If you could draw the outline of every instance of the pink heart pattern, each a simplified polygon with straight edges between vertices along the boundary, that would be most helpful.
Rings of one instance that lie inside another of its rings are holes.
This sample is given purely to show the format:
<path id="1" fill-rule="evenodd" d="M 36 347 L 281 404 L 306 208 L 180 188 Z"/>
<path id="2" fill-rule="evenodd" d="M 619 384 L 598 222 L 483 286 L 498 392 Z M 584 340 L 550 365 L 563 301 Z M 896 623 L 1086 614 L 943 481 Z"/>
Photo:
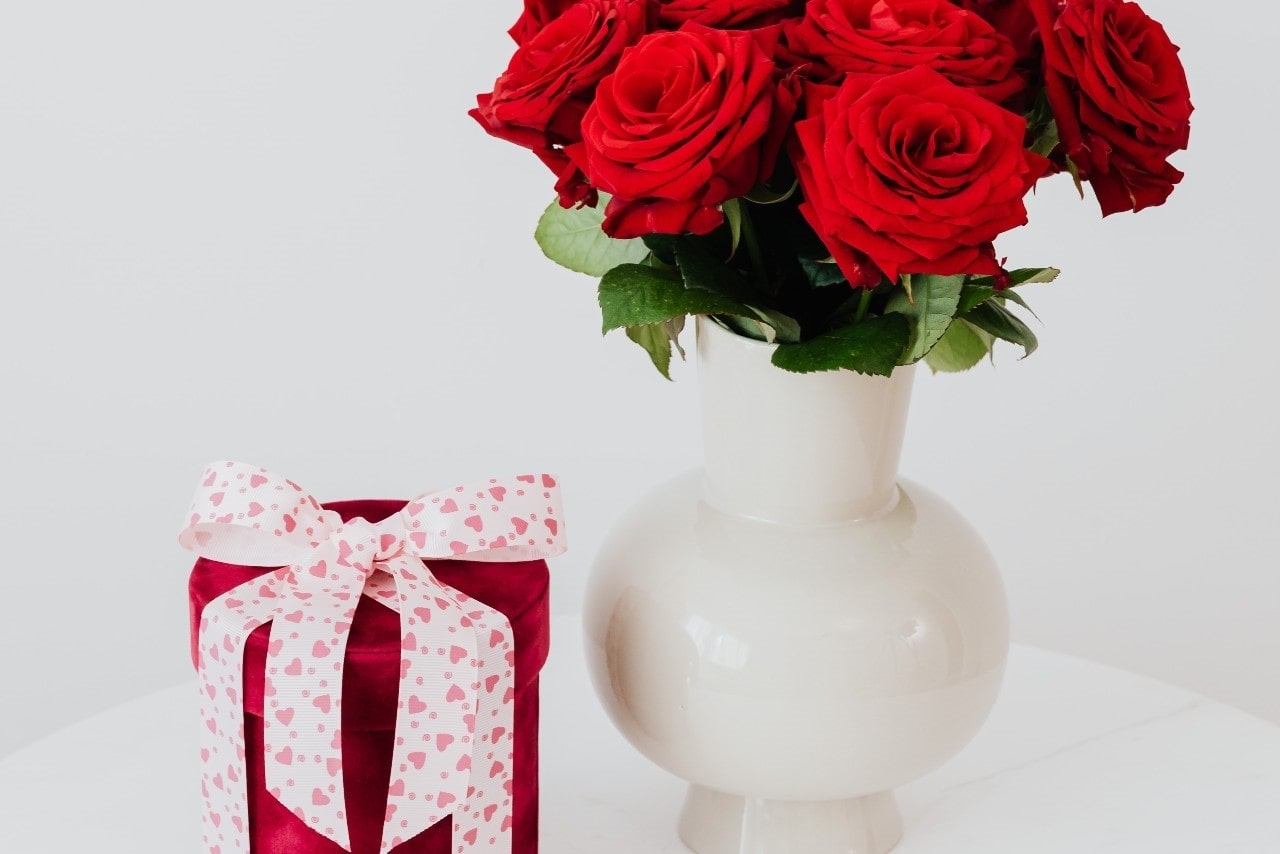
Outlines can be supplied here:
<path id="1" fill-rule="evenodd" d="M 489 562 L 541 559 L 565 550 L 557 481 L 542 474 L 542 493 L 519 486 L 538 481 L 533 475 L 423 494 L 391 518 L 375 525 L 359 518 L 345 523 L 296 484 L 261 468 L 223 461 L 205 469 L 180 544 L 196 553 L 229 563 L 283 567 L 234 589 L 205 607 L 199 630 L 205 847 L 208 852 L 249 851 L 243 709 L 238 700 L 243 680 L 243 646 L 250 632 L 271 622 L 266 675 L 265 761 L 268 790 L 306 825 L 349 851 L 341 754 L 341 682 L 355 597 L 363 594 L 400 614 L 403 654 L 393 759 L 381 851 L 386 852 L 451 814 L 455 851 L 511 852 L 510 770 L 513 766 L 513 636 L 505 615 L 438 581 L 422 561 L 456 557 Z M 551 536 L 534 536 L 529 524 L 541 521 Z M 324 561 L 330 572 L 307 572 Z M 297 756 L 317 757 L 315 762 L 296 764 Z M 474 737 L 478 719 L 488 734 Z"/>

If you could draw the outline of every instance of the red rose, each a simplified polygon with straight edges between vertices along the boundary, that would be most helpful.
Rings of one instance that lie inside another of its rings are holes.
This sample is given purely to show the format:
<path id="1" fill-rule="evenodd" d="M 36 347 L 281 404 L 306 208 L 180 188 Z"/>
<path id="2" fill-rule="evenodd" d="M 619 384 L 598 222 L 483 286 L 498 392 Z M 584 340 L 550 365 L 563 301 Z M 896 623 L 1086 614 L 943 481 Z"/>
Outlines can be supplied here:
<path id="1" fill-rule="evenodd" d="M 1040 48 L 1037 24 L 1028 0 L 953 0 L 957 6 L 977 14 L 989 23 L 996 31 L 1010 40 L 1014 47 L 1019 63 L 1034 57 L 1038 59 Z"/>
<path id="2" fill-rule="evenodd" d="M 548 24 L 577 2 L 579 0 L 525 0 L 524 9 L 516 24 L 509 30 L 509 34 L 518 45 L 523 45 Z"/>
<path id="3" fill-rule="evenodd" d="M 498 78 L 491 93 L 477 96 L 478 107 L 469 112 L 490 134 L 533 150 L 558 175 L 557 190 L 565 207 L 584 202 L 595 204 L 594 192 L 561 149 L 581 139 L 581 122 L 594 93 L 595 85 L 614 68 L 625 47 L 638 41 L 646 29 L 646 0 L 581 0 L 559 15 L 518 48 L 506 71 Z"/>
<path id="4" fill-rule="evenodd" d="M 733 31 L 688 24 L 678 31 L 653 33 L 625 51 L 614 73 L 602 80 L 582 124 L 583 142 L 565 149 L 594 185 L 612 195 L 602 228 L 613 237 L 633 237 L 650 233 L 708 233 L 724 220 L 719 204 L 744 194 L 771 173 L 794 109 L 794 97 L 777 83 L 772 51 L 777 33 L 770 30 Z"/>
<path id="5" fill-rule="evenodd" d="M 961 87 L 971 88 L 997 103 L 1017 94 L 1025 85 L 1014 69 L 1016 57 L 1012 43 L 978 15 L 943 0 L 809 0 L 802 19 L 784 24 L 786 59 L 794 65 L 807 65 L 806 77 L 814 82 L 837 84 L 848 77 L 868 83 L 894 73 L 920 66 L 930 67 Z"/>
<path id="6" fill-rule="evenodd" d="M 1046 89 L 1065 153 L 1094 189 L 1104 215 L 1163 204 L 1183 175 L 1166 158 L 1188 145 L 1192 107 L 1186 76 L 1177 49 L 1161 25 L 1148 17 L 1136 3 L 1113 0 L 1069 0 L 1056 17 L 1054 0 L 1035 0 L 1033 7 L 1044 36 Z"/>
<path id="7" fill-rule="evenodd" d="M 786 17 L 796 17 L 801 14 L 802 0 L 724 0 L 655 0 L 657 7 L 657 20 L 666 28 L 675 29 L 690 21 L 712 27 L 731 29 L 746 29 L 778 23 Z"/>
<path id="8" fill-rule="evenodd" d="M 1023 148 L 1025 120 L 969 90 L 955 85 L 930 68 L 921 67 L 884 78 L 867 88 L 855 79 L 847 80 L 831 97 L 819 98 L 806 119 L 796 124 L 796 139 L 791 149 L 804 197 L 800 210 L 854 286 L 875 286 L 883 274 L 894 281 L 900 273 L 954 274 L 999 272 L 991 241 L 1002 233 L 1028 221 L 1022 197 L 1049 164 Z"/>

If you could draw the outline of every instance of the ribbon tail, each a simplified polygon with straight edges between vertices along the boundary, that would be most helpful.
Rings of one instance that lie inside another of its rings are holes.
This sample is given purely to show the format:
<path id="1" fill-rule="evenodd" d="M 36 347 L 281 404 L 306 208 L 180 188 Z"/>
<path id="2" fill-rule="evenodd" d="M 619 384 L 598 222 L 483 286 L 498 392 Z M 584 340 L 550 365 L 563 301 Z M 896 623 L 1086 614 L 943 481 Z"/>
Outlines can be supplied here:
<path id="1" fill-rule="evenodd" d="M 438 581 L 421 561 L 401 556 L 380 564 L 396 583 L 402 633 L 401 675 L 392 767 L 381 850 L 385 853 L 430 827 L 457 810 L 466 799 L 472 772 L 472 735 L 458 736 L 475 730 L 478 679 L 475 637 L 466 613 L 456 600 L 457 592 Z"/>
<path id="2" fill-rule="evenodd" d="M 346 851 L 351 851 L 342 768 L 341 717 L 343 670 L 349 633 L 366 575 L 339 571 L 335 565 L 344 563 L 343 541 L 316 549 L 309 566 L 294 565 L 283 570 L 287 584 L 271 629 L 264 694 L 264 754 L 266 785 L 270 793 L 306 825 Z"/>
<path id="3" fill-rule="evenodd" d="M 247 778 L 243 697 L 243 669 L 244 647 L 250 633 L 271 618 L 279 578 L 273 575 L 240 585 L 207 605 L 202 614 L 199 631 L 199 682 L 202 723 L 201 731 L 202 787 L 204 811 L 202 819 L 205 850 L 211 854 L 230 854 L 250 851 Z"/>
<path id="4" fill-rule="evenodd" d="M 454 842 L 460 852 L 465 847 L 500 854 L 510 854 L 513 844 L 514 716 L 514 636 L 509 621 L 501 612 L 464 597 L 463 605 L 472 621 L 479 651 L 479 687 L 472 755 L 472 783 L 465 806 L 455 813 Z"/>

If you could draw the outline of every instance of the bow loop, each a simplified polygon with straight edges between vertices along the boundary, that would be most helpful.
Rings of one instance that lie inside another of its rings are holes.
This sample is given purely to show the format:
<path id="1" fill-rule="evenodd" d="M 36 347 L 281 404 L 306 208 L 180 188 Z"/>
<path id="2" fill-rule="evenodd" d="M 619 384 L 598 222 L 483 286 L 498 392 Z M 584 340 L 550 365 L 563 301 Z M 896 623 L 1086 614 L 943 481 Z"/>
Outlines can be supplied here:
<path id="1" fill-rule="evenodd" d="M 459 486 L 454 489 L 427 493 L 410 501 L 398 514 L 406 533 L 406 551 L 421 558 L 453 558 L 465 556 L 467 560 L 489 562 L 541 559 L 563 553 L 566 547 L 564 530 L 561 520 L 563 513 L 557 480 L 550 475 L 525 474 L 506 482 L 495 479 L 474 487 Z"/>
<path id="2" fill-rule="evenodd" d="M 193 501 L 187 524 L 178 539 L 182 546 L 207 558 L 221 562 L 250 566 L 277 566 L 292 563 L 309 549 L 315 547 L 342 524 L 340 514 L 321 507 L 318 501 L 294 482 L 261 468 L 233 461 L 219 461 L 206 467 Z"/>

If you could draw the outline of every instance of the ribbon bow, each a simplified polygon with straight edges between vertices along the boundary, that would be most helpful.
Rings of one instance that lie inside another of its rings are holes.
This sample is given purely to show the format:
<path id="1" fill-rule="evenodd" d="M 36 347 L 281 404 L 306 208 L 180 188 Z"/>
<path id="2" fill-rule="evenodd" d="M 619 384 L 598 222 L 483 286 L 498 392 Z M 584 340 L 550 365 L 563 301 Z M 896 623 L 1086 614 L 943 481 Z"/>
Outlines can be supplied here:
<path id="1" fill-rule="evenodd" d="M 234 564 L 281 568 L 239 586 L 208 604 L 201 617 L 199 635 L 205 847 L 212 854 L 249 852 L 243 699 L 243 648 L 251 632 L 271 621 L 264 702 L 266 784 L 271 794 L 311 828 L 350 852 L 341 752 L 342 677 L 347 638 L 361 593 L 400 613 L 403 650 L 392 771 L 380 851 L 386 852 L 452 814 L 455 850 L 511 851 L 511 781 L 514 710 L 513 635 L 505 615 L 436 580 L 421 559 L 460 558 L 488 562 L 540 559 L 565 551 L 559 494 L 553 477 L 527 475 L 420 495 L 392 517 L 376 525 L 360 518 L 347 523 L 290 480 L 238 462 L 218 462 L 207 467 L 179 543 L 206 558 Z"/>

